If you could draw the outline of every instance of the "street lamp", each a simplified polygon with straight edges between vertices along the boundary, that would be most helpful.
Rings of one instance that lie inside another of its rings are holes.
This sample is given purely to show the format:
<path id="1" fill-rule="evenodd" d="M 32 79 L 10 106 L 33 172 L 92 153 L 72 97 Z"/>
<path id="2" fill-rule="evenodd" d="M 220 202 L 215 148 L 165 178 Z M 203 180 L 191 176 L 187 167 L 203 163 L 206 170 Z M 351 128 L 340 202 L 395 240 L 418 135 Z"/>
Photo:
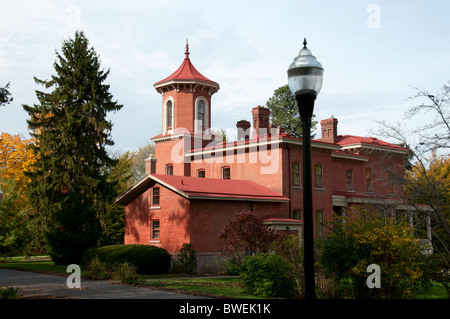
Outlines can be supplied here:
<path id="1" fill-rule="evenodd" d="M 304 47 L 300 50 L 299 54 L 289 66 L 288 73 L 289 88 L 295 96 L 298 106 L 302 124 L 303 172 L 303 200 L 304 222 L 304 262 L 305 296 L 306 299 L 315 299 L 314 249 L 312 191 L 311 154 L 311 122 L 315 100 L 322 86 L 324 68 L 322 66 L 311 53 L 311 52 L 306 46 L 306 38 L 303 43 Z"/>

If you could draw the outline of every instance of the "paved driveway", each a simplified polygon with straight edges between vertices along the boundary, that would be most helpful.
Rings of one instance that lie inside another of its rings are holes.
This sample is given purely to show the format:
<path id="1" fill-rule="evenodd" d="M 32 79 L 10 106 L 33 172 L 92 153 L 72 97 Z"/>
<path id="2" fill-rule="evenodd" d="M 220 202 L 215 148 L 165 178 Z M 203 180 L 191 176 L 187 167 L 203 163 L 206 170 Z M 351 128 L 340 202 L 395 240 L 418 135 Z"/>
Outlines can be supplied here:
<path id="1" fill-rule="evenodd" d="M 19 288 L 19 294 L 24 298 L 50 298 L 83 299 L 203 299 L 202 297 L 158 290 L 137 286 L 120 284 L 116 282 L 108 281 L 98 281 L 81 279 L 81 288 L 68 288 L 66 282 L 69 275 L 65 276 L 52 275 L 22 271 L 0 269 L 0 287 L 10 286 L 15 288 Z"/>

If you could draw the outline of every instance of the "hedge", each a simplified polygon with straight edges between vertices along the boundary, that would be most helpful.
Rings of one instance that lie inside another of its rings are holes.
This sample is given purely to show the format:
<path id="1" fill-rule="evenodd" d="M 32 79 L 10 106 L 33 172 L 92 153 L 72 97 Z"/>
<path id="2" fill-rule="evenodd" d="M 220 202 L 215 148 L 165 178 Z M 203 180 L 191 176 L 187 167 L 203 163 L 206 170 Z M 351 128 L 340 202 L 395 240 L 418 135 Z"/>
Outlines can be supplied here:
<path id="1" fill-rule="evenodd" d="M 156 274 L 169 272 L 171 260 L 169 253 L 164 249 L 149 245 L 129 244 L 131 245 L 113 245 L 90 248 L 83 255 L 82 265 L 86 265 L 90 260 L 96 256 L 103 262 L 110 264 L 122 263 L 127 261 L 135 266 L 139 274 Z"/>

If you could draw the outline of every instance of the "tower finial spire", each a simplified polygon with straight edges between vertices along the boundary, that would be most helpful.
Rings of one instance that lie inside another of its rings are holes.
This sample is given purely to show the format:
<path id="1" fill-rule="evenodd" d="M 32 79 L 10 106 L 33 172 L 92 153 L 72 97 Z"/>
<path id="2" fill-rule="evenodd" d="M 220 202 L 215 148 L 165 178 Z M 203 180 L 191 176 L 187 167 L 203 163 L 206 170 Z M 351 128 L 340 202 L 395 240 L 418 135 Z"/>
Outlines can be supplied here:
<path id="1" fill-rule="evenodd" d="M 305 37 L 304 39 L 304 43 L 303 41 L 304 48 L 306 48 L 307 42 Z"/>
<path id="2" fill-rule="evenodd" d="M 186 38 L 186 42 L 185 53 L 185 58 L 189 58 L 189 49 L 188 38 Z"/>

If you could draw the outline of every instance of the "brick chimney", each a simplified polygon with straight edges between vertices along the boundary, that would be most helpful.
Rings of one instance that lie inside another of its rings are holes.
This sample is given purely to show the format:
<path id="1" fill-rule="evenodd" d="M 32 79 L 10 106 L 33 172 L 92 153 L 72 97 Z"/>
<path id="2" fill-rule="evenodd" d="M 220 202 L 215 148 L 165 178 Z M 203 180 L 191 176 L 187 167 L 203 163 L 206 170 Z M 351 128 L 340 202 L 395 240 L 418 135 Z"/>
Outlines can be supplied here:
<path id="1" fill-rule="evenodd" d="M 237 140 L 239 141 L 242 140 L 248 140 L 250 137 L 250 127 L 251 125 L 249 121 L 245 120 L 241 120 L 236 123 L 238 134 Z"/>
<path id="2" fill-rule="evenodd" d="M 253 122 L 253 126 L 254 134 L 258 135 L 261 133 L 268 133 L 269 131 L 269 123 L 270 111 L 269 109 L 262 106 L 257 106 L 252 109 Z"/>
<path id="3" fill-rule="evenodd" d="M 335 142 L 337 138 L 337 128 L 338 120 L 332 116 L 331 118 L 323 120 L 320 122 L 321 126 L 321 141 L 331 143 L 335 143 Z"/>
<path id="4" fill-rule="evenodd" d="M 151 153 L 150 155 L 145 161 L 145 175 L 151 174 L 155 174 L 156 172 L 156 158 L 153 158 L 153 156 Z"/>

